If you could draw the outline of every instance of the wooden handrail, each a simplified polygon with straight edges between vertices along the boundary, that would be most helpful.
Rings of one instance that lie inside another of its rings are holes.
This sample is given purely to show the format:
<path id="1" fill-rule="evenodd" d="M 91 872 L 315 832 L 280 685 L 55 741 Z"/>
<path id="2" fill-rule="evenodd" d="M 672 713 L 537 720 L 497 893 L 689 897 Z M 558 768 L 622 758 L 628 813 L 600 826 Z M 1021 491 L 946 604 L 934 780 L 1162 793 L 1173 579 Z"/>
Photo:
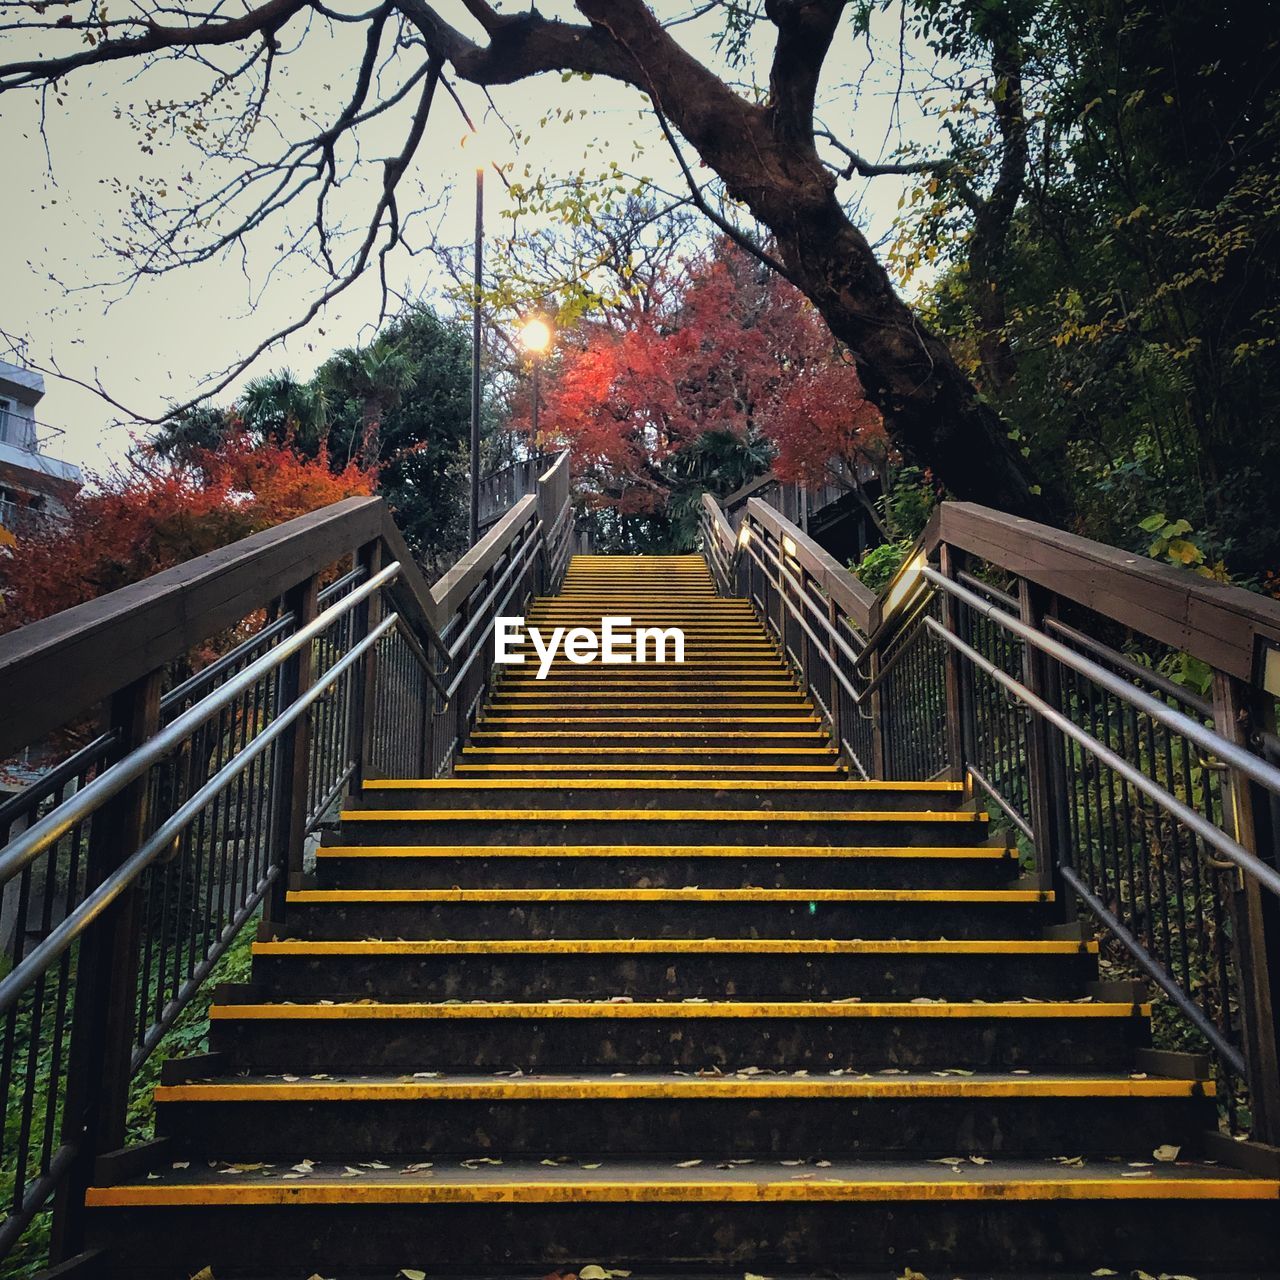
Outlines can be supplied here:
<path id="1" fill-rule="evenodd" d="M 471 549 L 431 587 L 430 596 L 437 617 L 444 621 L 453 615 L 512 541 L 513 532 L 536 516 L 538 496 L 532 493 L 523 498 L 499 519 Z"/>
<path id="2" fill-rule="evenodd" d="M 410 569 L 397 584 L 396 593 L 410 617 L 424 623 L 433 617 L 430 599 L 382 499 L 350 498 L 288 521 L 0 637 L 0 688 L 4 688 L 4 714 L 0 722 L 0 756 L 20 749 L 100 704 L 103 700 L 280 597 L 287 590 L 359 546 L 381 539 L 392 556 Z"/>
<path id="3" fill-rule="evenodd" d="M 759 499 L 753 498 L 747 502 L 747 515 L 780 539 L 785 536 L 795 544 L 794 558 L 865 635 L 870 631 L 873 608 L 877 599 L 875 593 L 866 587 L 832 556 L 802 531 L 773 508 Z"/>
<path id="4" fill-rule="evenodd" d="M 1233 677 L 1250 683 L 1261 684 L 1263 649 L 1280 645 L 1280 601 L 1031 521 L 970 503 L 944 502 L 927 530 L 921 544 L 929 555 L 945 544 L 999 567 L 1153 639 L 1180 650 Z"/>

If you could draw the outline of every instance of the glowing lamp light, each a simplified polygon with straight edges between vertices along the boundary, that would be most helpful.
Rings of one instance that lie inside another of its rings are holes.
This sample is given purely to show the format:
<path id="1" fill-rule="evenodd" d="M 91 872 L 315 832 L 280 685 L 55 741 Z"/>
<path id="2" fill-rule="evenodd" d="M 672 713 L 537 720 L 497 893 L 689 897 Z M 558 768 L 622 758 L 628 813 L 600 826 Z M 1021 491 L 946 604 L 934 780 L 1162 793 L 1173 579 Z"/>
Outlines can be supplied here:
<path id="1" fill-rule="evenodd" d="M 750 527 L 744 523 L 740 530 L 737 541 L 740 548 L 746 548 L 750 540 Z"/>
<path id="2" fill-rule="evenodd" d="M 551 345 L 553 335 L 550 325 L 540 317 L 533 317 L 524 324 L 519 333 L 519 341 L 524 350 L 532 355 L 539 355 L 545 353 Z"/>
<path id="3" fill-rule="evenodd" d="M 797 549 L 797 545 L 793 539 L 789 536 L 783 534 L 781 542 L 784 552 L 789 556 L 795 556 Z"/>

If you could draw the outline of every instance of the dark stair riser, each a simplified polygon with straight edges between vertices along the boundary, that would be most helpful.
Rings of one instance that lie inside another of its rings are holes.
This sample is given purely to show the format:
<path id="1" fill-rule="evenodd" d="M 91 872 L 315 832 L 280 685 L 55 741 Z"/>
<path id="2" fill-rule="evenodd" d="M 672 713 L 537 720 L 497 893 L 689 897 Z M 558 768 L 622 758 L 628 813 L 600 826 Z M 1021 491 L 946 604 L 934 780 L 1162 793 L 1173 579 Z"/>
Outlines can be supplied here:
<path id="1" fill-rule="evenodd" d="M 845 1203 L 810 1204 L 452 1205 L 413 1207 L 317 1207 L 136 1209 L 91 1212 L 91 1230 L 97 1243 L 119 1243 L 120 1276 L 187 1280 L 194 1262 L 217 1259 L 216 1280 L 271 1271 L 301 1280 L 313 1258 L 326 1275 L 387 1279 L 403 1266 L 424 1268 L 434 1275 L 543 1274 L 557 1265 L 572 1267 L 603 1258 L 608 1266 L 668 1274 L 691 1268 L 796 1269 L 806 1276 L 838 1270 L 901 1276 L 905 1267 L 970 1276 L 994 1269 L 1010 1275 L 1075 1265 L 1087 1273 L 1100 1266 L 1182 1274 L 1231 1269 L 1273 1274 L 1280 1208 L 1257 1202 L 1120 1201 Z"/>
<path id="2" fill-rule="evenodd" d="M 529 745 L 532 750 L 549 747 L 568 747 L 590 751 L 601 747 L 614 748 L 623 746 L 633 749 L 642 759 L 647 748 L 757 748 L 773 746 L 826 748 L 829 744 L 825 730 L 790 726 L 768 729 L 740 725 L 729 731 L 711 731 L 691 725 L 673 726 L 669 729 L 631 729 L 623 733 L 600 732 L 585 724 L 552 730 L 540 730 L 534 725 L 515 726 L 517 730 L 490 730 L 479 726 L 472 734 L 471 742 L 478 748 Z"/>
<path id="3" fill-rule="evenodd" d="M 523 787 L 518 784 L 480 787 L 462 786 L 435 789 L 365 786 L 355 807 L 364 810 L 415 809 L 576 809 L 664 810 L 817 811 L 831 812 L 876 811 L 902 812 L 955 811 L 963 799 L 962 793 L 924 788 L 863 789 L 854 784 L 836 783 L 828 787 L 789 788 L 785 785 L 752 784 L 744 787 L 699 783 L 685 786 L 635 787 L 623 780 L 612 786 L 574 787 L 570 779 L 564 785 Z"/>
<path id="4" fill-rule="evenodd" d="M 558 887 L 679 888 L 690 885 L 705 887 L 825 888 L 868 887 L 907 888 L 1002 888 L 1016 876 L 1017 864 L 1011 859 L 825 857 L 820 849 L 811 857 L 656 855 L 632 852 L 624 856 L 558 855 L 549 849 L 546 853 L 488 858 L 481 855 L 433 857 L 323 857 L 317 860 L 317 885 L 325 889 L 465 887 Z"/>
<path id="5" fill-rule="evenodd" d="M 481 809 L 473 816 L 425 819 L 403 818 L 370 818 L 344 823 L 341 834 L 343 844 L 368 845 L 526 845 L 652 843 L 663 845 L 758 845 L 779 844 L 821 847 L 880 846 L 943 846 L 979 844 L 986 838 L 986 825 L 979 821 L 941 821 L 923 817 L 911 821 L 809 817 L 788 820 L 654 816 L 638 819 L 623 811 L 601 817 L 548 818 L 534 810 L 517 818 L 486 817 Z"/>
<path id="6" fill-rule="evenodd" d="M 1087 981 L 1097 976 L 1095 955 L 951 954 L 922 956 L 730 954 L 619 955 L 580 953 L 550 956 L 497 955 L 419 956 L 258 956 L 254 962 L 254 978 L 268 999 L 307 1000 L 322 990 L 328 998 L 408 999 L 426 1002 L 449 999 L 535 1000 L 555 996 L 606 999 L 623 993 L 639 998 L 841 999 L 854 993 L 868 999 L 911 999 L 923 993 L 933 998 L 1002 1000 L 1028 996 L 1047 999 L 1074 999 Z"/>
<path id="7" fill-rule="evenodd" d="M 566 695 L 553 706 L 499 700 L 488 707 L 484 719 L 491 727 L 497 727 L 513 718 L 558 721 L 568 717 L 589 717 L 601 727 L 610 726 L 626 727 L 634 718 L 649 715 L 659 720 L 695 717 L 708 722 L 723 723 L 740 718 L 778 720 L 816 717 L 815 709 L 797 696 L 786 696 L 770 699 L 727 699 L 714 702 L 669 700 L 653 706 L 641 701 L 610 706 L 597 704 L 593 698 L 589 705 L 576 695 Z"/>
<path id="8" fill-rule="evenodd" d="M 167 1102 L 158 1107 L 158 1133 L 173 1139 L 175 1156 L 231 1161 L 329 1159 L 351 1164 L 361 1160 L 492 1153 L 537 1160 L 551 1154 L 591 1161 L 613 1155 L 647 1155 L 714 1160 L 754 1157 L 795 1158 L 938 1159 L 962 1153 L 993 1158 L 1121 1155 L 1145 1161 L 1156 1146 L 1172 1143 L 1190 1153 L 1216 1118 L 1212 1100 L 1094 1098 L 891 1100 L 742 1099 L 371 1102 Z"/>
<path id="9" fill-rule="evenodd" d="M 692 749 L 673 755 L 648 753 L 641 756 L 640 763 L 661 764 L 670 761 L 674 767 L 693 767 L 714 770 L 717 766 L 746 764 L 762 768 L 792 765 L 833 767 L 837 757 L 825 747 L 813 746 L 794 753 L 751 749 Z M 608 764 L 625 764 L 630 754 L 589 748 L 573 748 L 570 753 L 540 749 L 536 744 L 516 753 L 479 748 L 469 749 L 461 758 L 463 763 L 510 765 L 514 763 L 529 765 L 580 763 L 584 766 Z M 727 776 L 716 772 L 715 777 Z"/>
<path id="10" fill-rule="evenodd" d="M 812 912 L 806 902 L 684 902 L 611 900 L 591 902 L 300 903 L 290 908 L 290 935 L 300 938 L 337 939 L 618 938 L 941 938 L 956 939 L 1033 938 L 1051 921 L 1048 905 L 1037 903 L 874 902 L 868 903 L 817 902 Z"/>
<path id="11" fill-rule="evenodd" d="M 609 769 L 588 763 L 548 769 L 541 776 L 559 779 L 621 780 L 629 778 L 691 781 L 723 779 L 726 775 L 723 766 L 674 766 L 653 768 Z M 847 779 L 848 771 L 833 764 L 805 767 L 772 767 L 765 765 L 759 767 L 735 768 L 731 776 L 736 779 L 766 781 L 802 780 L 807 781 L 835 781 Z M 462 768 L 455 770 L 455 777 L 470 779 L 476 778 L 516 780 L 532 776 L 528 768 L 497 765 L 481 770 Z"/>
<path id="12" fill-rule="evenodd" d="M 526 1071 L 736 1070 L 748 1067 L 820 1070 L 936 1069 L 940 1066 L 976 1070 L 1047 1069 L 1127 1070 L 1135 1048 L 1148 1044 L 1148 1024 L 1138 1017 L 1080 1018 L 807 1017 L 802 1019 L 678 1017 L 501 1017 L 361 1019 L 217 1019 L 211 1024 L 210 1047 L 226 1053 L 233 1066 L 269 1072 L 492 1071 L 519 1068 Z"/>

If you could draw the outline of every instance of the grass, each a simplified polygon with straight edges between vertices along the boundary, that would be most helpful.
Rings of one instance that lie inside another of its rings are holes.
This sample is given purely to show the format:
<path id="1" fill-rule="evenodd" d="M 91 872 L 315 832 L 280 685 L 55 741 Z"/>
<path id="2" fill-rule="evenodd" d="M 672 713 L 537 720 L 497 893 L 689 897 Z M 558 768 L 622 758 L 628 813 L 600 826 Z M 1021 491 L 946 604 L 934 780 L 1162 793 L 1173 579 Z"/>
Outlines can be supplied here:
<path id="1" fill-rule="evenodd" d="M 251 919 L 237 934 L 207 980 L 174 1021 L 172 1026 L 132 1081 L 127 1117 L 127 1142 L 133 1144 L 153 1137 L 155 1116 L 154 1093 L 164 1062 L 204 1052 L 208 1048 L 209 1010 L 217 983 L 247 981 L 251 967 L 251 945 L 256 932 L 256 919 Z M 8 1255 L 0 1260 L 0 1280 L 29 1280 L 46 1266 L 52 1214 L 47 1209 L 37 1214 Z M 0 1171 L 6 1190 L 12 1186 L 13 1167 L 7 1162 Z M 6 1132 L 14 1131 L 18 1119 L 13 1113 L 6 1116 Z M 48 1079 L 48 1070 L 38 1071 L 39 1078 Z M 15 1112 L 19 1097 L 9 1099 Z"/>

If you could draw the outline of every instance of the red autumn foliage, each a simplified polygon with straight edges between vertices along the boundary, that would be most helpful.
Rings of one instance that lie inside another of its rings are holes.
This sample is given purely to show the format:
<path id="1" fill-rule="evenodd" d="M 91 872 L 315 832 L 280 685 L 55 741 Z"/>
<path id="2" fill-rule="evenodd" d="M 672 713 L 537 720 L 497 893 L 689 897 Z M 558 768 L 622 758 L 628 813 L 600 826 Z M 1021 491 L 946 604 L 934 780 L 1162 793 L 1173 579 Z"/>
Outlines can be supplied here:
<path id="1" fill-rule="evenodd" d="M 165 467 L 144 447 L 133 462 L 93 481 L 72 503 L 68 522 L 26 534 L 7 554 L 0 554 L 0 634 L 101 595 L 246 536 L 347 497 L 373 492 L 377 477 L 353 463 L 335 474 L 323 450 L 317 458 L 304 458 L 286 445 L 256 442 L 240 432 L 215 450 L 201 452 L 189 467 Z"/>
<path id="2" fill-rule="evenodd" d="M 841 464 L 883 461 L 888 444 L 878 411 L 866 400 L 857 373 L 812 306 L 792 285 L 762 273 L 756 263 L 735 247 L 723 243 L 668 288 L 662 309 L 636 312 L 624 328 L 591 322 L 564 336 L 555 367 L 548 371 L 542 422 L 551 425 L 547 433 L 573 450 L 576 471 L 599 476 L 608 501 L 627 513 L 661 509 L 680 455 L 708 432 L 729 433 L 744 441 L 766 439 L 776 452 L 774 468 L 781 478 L 810 485 L 824 483 Z"/>

